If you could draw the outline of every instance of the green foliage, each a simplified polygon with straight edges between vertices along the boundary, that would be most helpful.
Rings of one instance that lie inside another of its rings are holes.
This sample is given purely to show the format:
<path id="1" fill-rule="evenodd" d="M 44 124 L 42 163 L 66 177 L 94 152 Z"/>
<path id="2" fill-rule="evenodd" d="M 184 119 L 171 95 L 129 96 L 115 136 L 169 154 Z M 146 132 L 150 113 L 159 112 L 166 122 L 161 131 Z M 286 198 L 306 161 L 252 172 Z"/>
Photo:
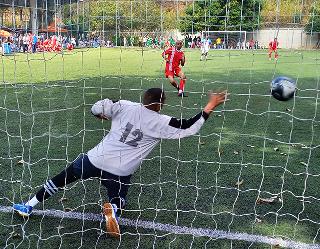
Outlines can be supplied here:
<path id="1" fill-rule="evenodd" d="M 142 31 L 147 32 L 158 31 L 162 29 L 167 30 L 171 30 L 177 28 L 177 18 L 174 9 L 161 7 L 161 3 L 154 1 L 143 0 L 139 1 L 123 1 L 119 2 L 113 1 L 92 1 L 76 4 L 66 5 L 64 11 L 64 21 L 68 26 L 70 30 L 76 30 L 81 32 L 88 31 L 107 31 L 113 33 L 117 30 L 121 30 L 122 32 L 131 31 Z"/>
<path id="2" fill-rule="evenodd" d="M 298 0 L 283 0 L 279 1 L 273 0 L 263 0 L 263 7 L 261 11 L 261 21 L 265 27 L 272 26 L 272 28 L 275 24 L 280 27 L 290 27 L 293 25 L 305 25 L 308 21 L 308 17 L 311 7 L 315 0 L 306 0 L 302 1 Z"/>
<path id="3" fill-rule="evenodd" d="M 216 1 L 211 3 L 195 2 L 191 4 L 185 9 L 185 13 L 184 18 L 181 19 L 180 26 L 181 31 L 190 32 L 205 30 L 210 28 L 212 30 L 218 30 L 221 25 L 223 24 L 223 20 L 222 15 L 223 8 L 220 2 Z"/>
<path id="4" fill-rule="evenodd" d="M 311 10 L 308 22 L 306 26 L 305 27 L 305 31 L 308 33 L 320 32 L 320 4 L 317 5 L 319 6 L 313 6 L 313 8 Z"/>
<path id="5" fill-rule="evenodd" d="M 259 18 L 260 14 L 259 9 L 260 5 L 258 1 L 252 0 L 245 1 L 237 0 L 233 0 L 229 1 L 219 0 L 220 1 L 204 2 L 195 2 L 186 7 L 185 11 L 184 16 L 180 24 L 180 30 L 187 32 L 191 32 L 205 30 L 244 30 L 251 31 L 257 29 L 259 25 Z"/>
<path id="6" fill-rule="evenodd" d="M 177 29 L 178 25 L 178 21 L 177 14 L 175 9 L 168 9 L 162 13 L 163 15 L 163 29 L 166 30 L 172 30 Z"/>

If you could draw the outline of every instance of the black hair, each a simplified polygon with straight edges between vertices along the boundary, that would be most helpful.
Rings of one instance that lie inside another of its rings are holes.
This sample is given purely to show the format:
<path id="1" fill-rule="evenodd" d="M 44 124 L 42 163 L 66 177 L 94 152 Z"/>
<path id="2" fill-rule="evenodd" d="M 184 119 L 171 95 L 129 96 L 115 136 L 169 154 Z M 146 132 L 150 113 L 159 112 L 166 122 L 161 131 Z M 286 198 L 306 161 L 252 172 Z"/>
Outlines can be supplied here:
<path id="1" fill-rule="evenodd" d="M 144 93 L 143 102 L 144 105 L 148 105 L 155 104 L 164 103 L 165 99 L 165 95 L 164 91 L 160 88 L 150 88 Z"/>

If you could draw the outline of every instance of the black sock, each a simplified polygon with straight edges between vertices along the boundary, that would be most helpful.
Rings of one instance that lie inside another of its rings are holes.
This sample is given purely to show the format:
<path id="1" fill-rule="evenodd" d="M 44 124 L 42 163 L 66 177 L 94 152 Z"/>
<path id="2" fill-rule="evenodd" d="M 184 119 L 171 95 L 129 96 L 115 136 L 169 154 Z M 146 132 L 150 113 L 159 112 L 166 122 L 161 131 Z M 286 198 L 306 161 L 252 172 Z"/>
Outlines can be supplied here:
<path id="1" fill-rule="evenodd" d="M 171 83 L 171 85 L 177 89 L 179 92 L 179 86 L 175 83 Z"/>
<path id="2" fill-rule="evenodd" d="M 47 181 L 41 189 L 37 192 L 36 197 L 39 202 L 41 202 L 47 199 L 51 196 L 58 192 L 59 189 L 62 188 L 68 184 L 78 180 L 78 178 L 73 172 L 73 165 L 71 164 L 70 166 L 61 172 L 50 180 Z"/>

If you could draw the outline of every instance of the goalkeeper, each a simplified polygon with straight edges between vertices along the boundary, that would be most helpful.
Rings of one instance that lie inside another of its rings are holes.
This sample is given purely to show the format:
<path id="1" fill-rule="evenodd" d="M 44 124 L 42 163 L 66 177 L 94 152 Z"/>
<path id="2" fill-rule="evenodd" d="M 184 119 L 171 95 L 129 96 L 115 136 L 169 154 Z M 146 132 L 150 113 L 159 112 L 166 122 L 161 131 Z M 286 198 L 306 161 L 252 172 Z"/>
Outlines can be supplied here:
<path id="1" fill-rule="evenodd" d="M 92 106 L 91 111 L 93 115 L 100 119 L 111 119 L 112 121 L 110 132 L 105 136 L 99 144 L 85 154 L 82 154 L 65 169 L 60 173 L 45 183 L 35 196 L 25 203 L 13 205 L 13 209 L 19 214 L 26 217 L 30 215 L 34 206 L 50 197 L 56 193 L 66 185 L 80 179 L 87 179 L 93 177 L 98 178 L 102 184 L 107 188 L 109 201 L 103 205 L 103 212 L 106 219 L 107 233 L 114 237 L 120 237 L 120 232 L 118 221 L 118 216 L 126 203 L 126 197 L 130 183 L 130 178 L 147 156 L 160 141 L 160 139 L 178 139 L 196 134 L 200 129 L 212 111 L 226 100 L 226 92 L 215 93 L 210 93 L 208 103 L 202 111 L 190 119 L 178 119 L 165 115 L 159 113 L 165 102 L 165 94 L 161 88 L 151 88 L 144 93 L 143 104 L 131 102 L 124 100 L 114 101 L 107 99 L 101 100 L 97 102 Z"/>

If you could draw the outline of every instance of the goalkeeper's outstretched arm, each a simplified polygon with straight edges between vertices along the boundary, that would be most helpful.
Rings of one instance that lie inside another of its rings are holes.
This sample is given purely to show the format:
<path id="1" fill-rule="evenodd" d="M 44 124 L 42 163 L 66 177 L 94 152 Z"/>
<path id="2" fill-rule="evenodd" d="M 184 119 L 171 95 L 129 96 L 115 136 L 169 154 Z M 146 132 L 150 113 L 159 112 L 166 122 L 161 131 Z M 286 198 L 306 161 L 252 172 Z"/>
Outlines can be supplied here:
<path id="1" fill-rule="evenodd" d="M 159 128 L 159 138 L 168 139 L 177 139 L 186 137 L 191 136 L 197 133 L 200 129 L 209 116 L 215 108 L 226 101 L 227 93 L 225 92 L 218 93 L 209 93 L 209 100 L 207 104 L 202 111 L 193 117 L 189 119 L 177 119 L 173 117 L 166 116 L 166 118 L 170 122 L 162 122 L 163 126 Z"/>

